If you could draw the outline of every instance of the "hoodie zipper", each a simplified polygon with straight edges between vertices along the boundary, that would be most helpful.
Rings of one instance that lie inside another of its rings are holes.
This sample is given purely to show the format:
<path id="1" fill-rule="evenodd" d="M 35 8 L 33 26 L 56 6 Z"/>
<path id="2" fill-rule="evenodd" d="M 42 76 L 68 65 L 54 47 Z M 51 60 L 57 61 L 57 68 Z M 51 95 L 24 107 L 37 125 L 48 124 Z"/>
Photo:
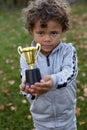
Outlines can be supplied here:
<path id="1" fill-rule="evenodd" d="M 49 56 L 47 56 L 47 66 L 50 66 L 50 63 Z"/>

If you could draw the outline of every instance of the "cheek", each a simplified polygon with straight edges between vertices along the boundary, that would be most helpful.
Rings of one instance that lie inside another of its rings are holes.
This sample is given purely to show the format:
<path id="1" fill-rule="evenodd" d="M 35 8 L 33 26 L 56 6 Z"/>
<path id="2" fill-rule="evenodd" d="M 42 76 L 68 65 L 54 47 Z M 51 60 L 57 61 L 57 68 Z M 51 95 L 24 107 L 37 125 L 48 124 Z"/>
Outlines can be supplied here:
<path id="1" fill-rule="evenodd" d="M 57 43 L 59 43 L 57 42 L 61 39 L 58 37 L 56 38 L 54 38 L 54 42 Z"/>
<path id="2" fill-rule="evenodd" d="M 33 37 L 35 41 L 41 43 L 43 41 L 42 38 L 41 38 L 37 36 Z"/>
<path id="3" fill-rule="evenodd" d="M 60 38 L 56 38 L 58 39 L 54 39 L 54 45 L 53 43 L 54 47 L 58 45 L 57 44 L 60 42 Z"/>

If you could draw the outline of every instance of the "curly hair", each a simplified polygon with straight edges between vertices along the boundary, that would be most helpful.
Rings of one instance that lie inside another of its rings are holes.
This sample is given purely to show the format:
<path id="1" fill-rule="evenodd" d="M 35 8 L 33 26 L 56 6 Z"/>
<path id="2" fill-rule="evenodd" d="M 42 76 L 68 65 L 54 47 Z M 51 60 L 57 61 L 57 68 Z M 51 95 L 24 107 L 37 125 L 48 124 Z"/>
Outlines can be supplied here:
<path id="1" fill-rule="evenodd" d="M 70 10 L 69 5 L 65 0 L 33 0 L 29 2 L 28 7 L 24 9 L 24 21 L 26 29 L 28 29 L 28 30 L 30 33 L 33 29 L 36 21 L 40 20 L 41 27 L 43 28 L 47 26 L 47 22 L 50 20 L 54 20 L 59 22 L 61 24 L 62 28 L 62 32 L 64 32 L 68 30 L 70 26 L 69 18 L 70 14 Z"/>

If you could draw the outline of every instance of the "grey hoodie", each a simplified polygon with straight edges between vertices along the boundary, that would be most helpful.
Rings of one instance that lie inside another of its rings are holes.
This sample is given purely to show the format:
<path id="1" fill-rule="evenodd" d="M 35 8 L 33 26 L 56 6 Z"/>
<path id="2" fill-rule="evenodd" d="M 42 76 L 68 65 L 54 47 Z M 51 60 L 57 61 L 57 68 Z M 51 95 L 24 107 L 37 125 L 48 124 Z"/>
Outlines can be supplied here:
<path id="1" fill-rule="evenodd" d="M 53 128 L 58 127 L 59 129 L 64 128 L 64 130 L 67 130 L 76 129 L 76 118 L 75 114 L 76 100 L 76 77 L 78 72 L 77 69 L 77 58 L 76 51 L 72 44 L 70 43 L 67 44 L 65 43 L 60 42 L 58 45 L 51 53 L 48 57 L 45 56 L 41 53 L 40 52 L 37 60 L 34 66 L 35 68 L 39 68 L 41 73 L 42 78 L 46 75 L 50 75 L 52 78 L 54 83 L 52 89 L 48 92 L 42 95 L 37 97 L 33 100 L 31 99 L 31 95 L 23 92 L 23 94 L 26 94 L 26 96 L 30 103 L 30 110 L 33 117 L 34 123 L 36 125 L 40 125 L 44 127 Z M 20 61 L 21 69 L 22 83 L 25 79 L 25 70 L 30 68 L 29 67 L 24 59 L 24 55 L 22 55 Z M 33 47 L 35 45 L 34 41 L 33 43 Z"/>

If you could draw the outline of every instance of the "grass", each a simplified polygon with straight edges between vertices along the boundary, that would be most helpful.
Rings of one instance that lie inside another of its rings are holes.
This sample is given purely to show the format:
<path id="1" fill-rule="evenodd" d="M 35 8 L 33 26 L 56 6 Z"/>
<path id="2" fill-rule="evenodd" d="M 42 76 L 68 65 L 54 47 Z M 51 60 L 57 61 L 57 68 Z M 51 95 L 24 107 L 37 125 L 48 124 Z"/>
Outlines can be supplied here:
<path id="1" fill-rule="evenodd" d="M 0 8 L 0 130 L 27 130 L 25 129 L 31 130 L 33 129 L 33 125 L 31 116 L 29 112 L 29 105 L 25 98 L 19 93 L 20 75 L 19 56 L 17 52 L 17 48 L 19 45 L 26 46 L 26 45 L 31 43 L 32 39 L 25 30 L 24 27 L 21 17 L 21 9 L 10 9 Z M 63 35 L 63 40 L 67 42 L 73 42 L 77 50 L 78 55 L 78 59 L 79 73 L 77 79 L 77 107 L 76 111 L 77 117 L 77 122 L 78 130 L 86 130 L 87 128 L 87 12 L 86 14 L 87 10 L 86 3 L 83 3 L 74 5 L 71 6 L 72 10 L 72 20 L 71 18 L 72 24 L 72 29 L 70 29 L 70 31 Z"/>

